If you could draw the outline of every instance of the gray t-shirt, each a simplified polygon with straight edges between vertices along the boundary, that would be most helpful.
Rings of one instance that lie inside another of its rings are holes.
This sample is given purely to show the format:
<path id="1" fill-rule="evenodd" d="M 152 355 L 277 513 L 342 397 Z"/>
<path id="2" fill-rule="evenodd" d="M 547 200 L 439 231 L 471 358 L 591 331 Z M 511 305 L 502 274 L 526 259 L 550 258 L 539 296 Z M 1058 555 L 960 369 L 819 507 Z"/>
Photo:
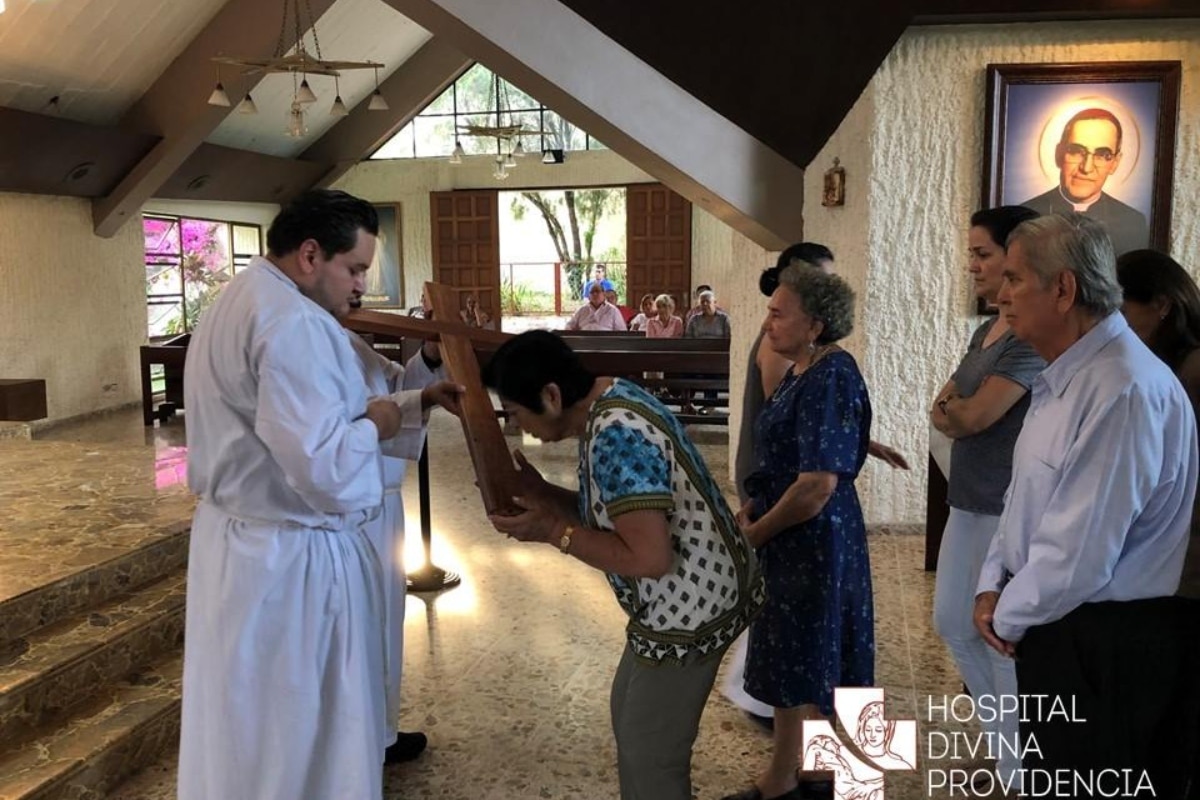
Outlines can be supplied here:
<path id="1" fill-rule="evenodd" d="M 1013 450 L 1030 403 L 1029 389 L 1034 379 L 1047 365 L 1029 344 L 1019 341 L 1010 330 L 985 349 L 982 344 L 996 320 L 992 319 L 981 325 L 973 335 L 967 351 L 952 378 L 961 397 L 971 397 L 990 374 L 1005 378 L 1025 388 L 1027 393 L 990 427 L 974 435 L 957 439 L 953 442 L 948 493 L 948 504 L 963 511 L 996 516 L 1002 512 L 1004 495 L 1011 478 Z"/>
<path id="2" fill-rule="evenodd" d="M 718 310 L 710 318 L 701 313 L 694 315 L 687 323 L 684 336 L 690 338 L 731 338 L 730 324 L 727 315 Z"/>

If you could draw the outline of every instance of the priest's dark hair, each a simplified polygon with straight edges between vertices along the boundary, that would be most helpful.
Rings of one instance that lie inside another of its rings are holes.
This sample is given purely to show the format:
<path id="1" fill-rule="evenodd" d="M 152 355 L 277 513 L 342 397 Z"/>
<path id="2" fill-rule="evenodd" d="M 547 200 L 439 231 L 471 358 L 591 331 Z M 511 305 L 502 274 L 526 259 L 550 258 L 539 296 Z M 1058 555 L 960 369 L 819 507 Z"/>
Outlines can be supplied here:
<path id="1" fill-rule="evenodd" d="M 541 329 L 523 333 L 506 342 L 498 348 L 482 372 L 484 385 L 496 390 L 501 398 L 539 413 L 544 411 L 541 392 L 550 383 L 556 384 L 561 392 L 564 409 L 571 407 L 588 395 L 596 379 L 583 365 L 577 354 L 556 334 Z"/>
<path id="2" fill-rule="evenodd" d="M 803 263 L 809 266 L 818 267 L 824 262 L 834 262 L 834 255 L 829 248 L 821 244 L 813 242 L 801 242 L 792 245 L 782 251 L 774 267 L 766 269 L 760 274 L 759 283 L 760 292 L 766 297 L 770 297 L 778 287 L 780 273 L 790 265 L 794 263 Z"/>
<path id="3" fill-rule="evenodd" d="M 270 254 L 279 257 L 295 251 L 305 240 L 315 239 L 326 258 L 352 250 L 356 243 L 359 228 L 372 235 L 378 235 L 379 226 L 377 213 L 370 203 L 342 191 L 323 189 L 315 189 L 304 192 L 285 205 L 272 223 L 267 234 L 267 243 Z"/>

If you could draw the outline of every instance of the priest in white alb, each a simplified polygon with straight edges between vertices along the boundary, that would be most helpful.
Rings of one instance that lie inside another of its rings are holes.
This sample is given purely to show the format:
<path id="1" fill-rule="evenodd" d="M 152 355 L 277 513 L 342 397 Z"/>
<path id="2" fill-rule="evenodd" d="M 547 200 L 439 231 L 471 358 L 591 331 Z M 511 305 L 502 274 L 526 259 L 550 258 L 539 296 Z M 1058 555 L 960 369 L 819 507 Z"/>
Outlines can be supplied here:
<path id="1" fill-rule="evenodd" d="M 199 497 L 190 543 L 178 797 L 182 800 L 335 800 L 380 798 L 387 727 L 385 632 L 386 577 L 368 528 L 380 516 L 384 482 L 380 442 L 423 427 L 424 409 L 438 403 L 456 411 L 460 388 L 443 381 L 409 394 L 372 398 L 348 334 L 336 321 L 364 291 L 364 275 L 371 264 L 379 222 L 371 205 L 341 192 L 314 189 L 286 205 L 267 232 L 268 253 L 239 273 L 205 312 L 190 344 L 184 376 L 190 487 Z"/>

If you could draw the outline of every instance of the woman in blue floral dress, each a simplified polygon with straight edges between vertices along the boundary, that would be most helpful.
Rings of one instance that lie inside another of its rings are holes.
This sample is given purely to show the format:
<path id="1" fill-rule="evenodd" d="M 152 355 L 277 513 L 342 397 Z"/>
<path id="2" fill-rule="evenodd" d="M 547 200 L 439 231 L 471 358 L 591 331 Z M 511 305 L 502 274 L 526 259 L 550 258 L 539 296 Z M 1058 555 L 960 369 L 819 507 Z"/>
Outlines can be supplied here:
<path id="1" fill-rule="evenodd" d="M 757 549 L 768 592 L 767 606 L 751 626 L 745 685 L 749 694 L 775 708 L 774 757 L 753 787 L 725 800 L 794 800 L 833 792 L 828 782 L 802 785 L 795 770 L 804 719 L 832 713 L 835 686 L 871 686 L 874 678 L 874 638 L 872 592 L 864 520 L 853 483 L 866 458 L 872 417 L 868 392 L 853 357 L 835 344 L 852 330 L 855 296 L 843 279 L 811 268 L 797 266 L 786 269 L 771 299 L 763 329 L 771 348 L 795 363 L 763 408 L 755 429 L 755 472 L 746 480 L 749 499 L 737 516 L 748 538 Z"/>

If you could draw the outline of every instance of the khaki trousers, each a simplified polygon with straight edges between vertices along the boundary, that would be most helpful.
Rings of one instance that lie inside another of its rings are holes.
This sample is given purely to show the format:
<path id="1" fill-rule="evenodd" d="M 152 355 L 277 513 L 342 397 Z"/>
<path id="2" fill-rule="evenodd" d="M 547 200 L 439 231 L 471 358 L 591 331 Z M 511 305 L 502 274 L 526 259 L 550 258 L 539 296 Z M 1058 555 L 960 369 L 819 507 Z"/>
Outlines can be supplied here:
<path id="1" fill-rule="evenodd" d="M 692 750 L 705 704 L 713 686 L 724 649 L 707 655 L 691 654 L 682 662 L 666 662 L 656 665 L 639 661 L 627 644 L 613 682 L 611 698 L 612 723 L 617 746 L 621 800 L 692 800 L 690 770 Z"/>

